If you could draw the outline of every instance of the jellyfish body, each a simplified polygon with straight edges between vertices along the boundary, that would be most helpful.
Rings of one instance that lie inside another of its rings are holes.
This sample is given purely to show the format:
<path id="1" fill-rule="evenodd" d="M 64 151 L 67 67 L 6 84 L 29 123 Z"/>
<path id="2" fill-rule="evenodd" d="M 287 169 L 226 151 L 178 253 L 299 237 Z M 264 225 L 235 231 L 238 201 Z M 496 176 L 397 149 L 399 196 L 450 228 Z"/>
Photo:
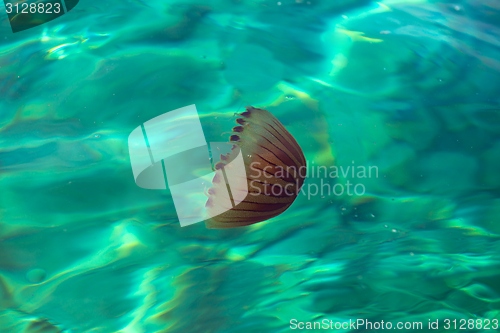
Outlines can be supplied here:
<path id="1" fill-rule="evenodd" d="M 212 218 L 206 221 L 206 227 L 211 228 L 231 228 L 244 226 L 267 220 L 284 212 L 295 200 L 303 184 L 306 173 L 306 161 L 302 150 L 295 139 L 273 115 L 264 109 L 255 108 L 250 106 L 240 116 L 236 121 L 240 125 L 233 128 L 234 134 L 229 138 L 234 145 L 230 153 L 221 156 L 221 161 L 214 166 L 218 170 L 225 170 L 225 175 L 234 164 L 230 163 L 240 151 L 243 156 L 246 178 L 229 179 L 218 172 L 213 180 L 206 206 L 209 212 L 224 212 L 219 214 L 211 214 Z M 230 202 L 219 198 L 226 195 L 240 196 L 243 194 L 244 199 L 237 202 L 231 200 L 232 206 L 221 207 L 220 202 Z"/>

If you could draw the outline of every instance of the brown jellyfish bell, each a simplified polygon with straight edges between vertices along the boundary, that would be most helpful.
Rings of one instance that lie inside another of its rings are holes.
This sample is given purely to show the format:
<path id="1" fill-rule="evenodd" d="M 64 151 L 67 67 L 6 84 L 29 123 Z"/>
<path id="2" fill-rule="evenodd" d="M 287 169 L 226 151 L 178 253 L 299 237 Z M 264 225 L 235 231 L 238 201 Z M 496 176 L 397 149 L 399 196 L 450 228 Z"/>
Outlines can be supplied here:
<path id="1" fill-rule="evenodd" d="M 303 184 L 306 174 L 306 161 L 302 150 L 294 138 L 272 114 L 265 110 L 248 106 L 236 121 L 240 125 L 233 128 L 234 133 L 229 140 L 235 144 L 229 153 L 221 156 L 221 161 L 215 165 L 216 174 L 212 182 L 212 186 L 208 192 L 209 197 L 206 204 L 207 209 L 211 218 L 205 221 L 208 228 L 231 228 L 249 225 L 267 220 L 284 212 L 295 200 Z M 237 168 L 237 163 L 230 163 L 240 152 L 243 158 L 245 173 L 238 172 L 239 177 L 229 179 L 228 175 L 231 174 L 231 168 Z"/>

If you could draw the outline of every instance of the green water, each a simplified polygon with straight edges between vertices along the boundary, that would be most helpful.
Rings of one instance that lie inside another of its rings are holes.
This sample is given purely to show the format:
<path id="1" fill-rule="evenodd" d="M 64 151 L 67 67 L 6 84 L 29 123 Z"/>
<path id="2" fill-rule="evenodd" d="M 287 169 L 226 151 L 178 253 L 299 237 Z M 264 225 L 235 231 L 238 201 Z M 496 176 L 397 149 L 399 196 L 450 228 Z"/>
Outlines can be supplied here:
<path id="1" fill-rule="evenodd" d="M 2 6 L 0 26 L 0 332 L 240 333 L 301 331 L 291 321 L 307 322 L 364 320 L 393 323 L 395 332 L 493 332 L 500 313 L 500 4 L 495 0 L 419 1 L 292 0 L 104 1 L 82 0 L 71 12 L 46 24 L 13 35 Z M 310 166 L 338 167 L 339 171 L 375 167 L 370 175 L 346 173 L 331 177 L 309 177 L 295 203 L 283 214 L 267 222 L 231 230 L 207 230 L 202 223 L 180 228 L 170 191 L 140 189 L 134 182 L 126 140 L 131 131 L 153 117 L 190 104 L 197 106 L 208 141 L 227 141 L 236 113 L 248 104 L 267 109 L 281 120 L 302 147 Z M 327 184 L 358 185 L 358 194 L 313 192 Z M 423 328 L 395 329 L 397 322 L 423 323 Z M 375 328 L 363 326 L 336 331 L 349 332 L 376 332 Z M 468 319 L 478 319 L 472 326 L 461 326 Z M 439 324 L 435 331 L 428 328 L 429 320 Z M 479 328 L 489 320 L 489 331 Z"/>

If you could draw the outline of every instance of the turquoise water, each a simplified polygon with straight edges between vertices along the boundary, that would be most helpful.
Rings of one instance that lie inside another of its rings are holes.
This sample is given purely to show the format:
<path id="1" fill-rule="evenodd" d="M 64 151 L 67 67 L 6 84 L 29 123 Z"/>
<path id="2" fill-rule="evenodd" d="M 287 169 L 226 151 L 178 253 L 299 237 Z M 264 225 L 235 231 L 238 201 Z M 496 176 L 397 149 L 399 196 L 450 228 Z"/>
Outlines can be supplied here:
<path id="1" fill-rule="evenodd" d="M 347 322 L 359 319 L 393 324 L 396 332 L 480 332 L 479 322 L 495 331 L 494 321 L 500 319 L 500 5 L 496 0 L 418 1 L 340 1 L 326 0 L 98 1 L 82 0 L 71 12 L 50 22 L 13 35 L 5 13 L 0 15 L 0 332 L 194 332 L 299 332 L 298 322 Z M 153 117 L 190 104 L 197 104 L 207 141 L 227 141 L 237 113 L 249 105 L 265 108 L 278 117 L 301 145 L 311 170 L 336 166 L 337 175 L 310 175 L 295 203 L 279 217 L 247 227 L 228 230 L 208 230 L 202 223 L 180 228 L 170 191 L 141 189 L 134 183 L 127 144 L 129 132 Z M 396 329 L 397 322 L 423 323 L 422 328 Z M 350 332 L 376 332 L 374 327 L 361 326 L 337 331 Z M 348 182 L 358 188 L 356 193 L 347 194 Z M 324 184 L 339 184 L 334 194 Z M 478 319 L 472 326 L 461 326 L 468 319 Z M 437 329 L 430 330 L 429 322 L 439 321 Z"/>

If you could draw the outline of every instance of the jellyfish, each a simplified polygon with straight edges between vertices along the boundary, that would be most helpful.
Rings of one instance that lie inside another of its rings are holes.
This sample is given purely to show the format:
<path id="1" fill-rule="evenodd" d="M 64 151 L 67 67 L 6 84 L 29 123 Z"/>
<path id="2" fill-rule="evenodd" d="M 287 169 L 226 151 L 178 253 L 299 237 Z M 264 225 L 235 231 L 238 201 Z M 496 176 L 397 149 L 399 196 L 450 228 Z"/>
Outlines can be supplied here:
<path id="1" fill-rule="evenodd" d="M 229 187 L 228 178 L 217 172 L 212 181 L 212 186 L 208 191 L 207 209 L 210 213 L 211 218 L 205 221 L 207 228 L 217 229 L 241 227 L 271 219 L 287 210 L 297 197 L 304 182 L 306 174 L 306 161 L 301 148 L 297 142 L 276 117 L 266 110 L 250 106 L 235 119 L 239 126 L 234 127 L 230 140 L 233 144 L 231 151 L 225 155 L 221 155 L 221 161 L 214 166 L 216 170 L 234 167 L 234 163 L 230 163 L 240 152 L 243 157 L 245 172 L 237 179 L 231 179 L 231 187 Z M 221 203 L 229 200 L 220 200 L 221 196 L 231 196 L 236 197 L 243 192 L 243 198 L 229 207 L 220 207 Z"/>

